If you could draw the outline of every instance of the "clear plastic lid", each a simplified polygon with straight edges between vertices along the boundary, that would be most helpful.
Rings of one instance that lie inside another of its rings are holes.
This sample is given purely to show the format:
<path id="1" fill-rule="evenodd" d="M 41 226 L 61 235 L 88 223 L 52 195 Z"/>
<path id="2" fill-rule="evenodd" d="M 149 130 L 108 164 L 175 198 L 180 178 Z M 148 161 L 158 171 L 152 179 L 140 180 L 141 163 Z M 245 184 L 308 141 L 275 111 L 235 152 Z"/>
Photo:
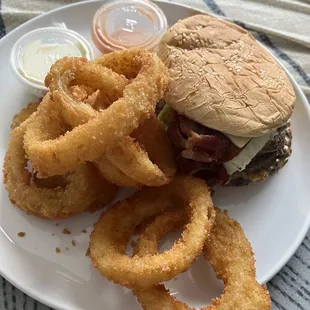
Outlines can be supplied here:
<path id="1" fill-rule="evenodd" d="M 38 96 L 42 96 L 48 90 L 44 85 L 44 80 L 46 75 L 49 71 L 51 66 L 56 60 L 65 56 L 85 57 L 91 60 L 94 58 L 93 52 L 91 47 L 87 40 L 82 36 L 74 31 L 65 28 L 57 27 L 48 27 L 37 29 L 26 34 L 19 39 L 12 48 L 10 62 L 13 72 L 19 81 L 25 86 L 26 86 L 28 91 Z"/>
<path id="2" fill-rule="evenodd" d="M 135 47 L 140 47 L 145 49 L 154 50 L 159 42 L 162 36 L 167 31 L 167 20 L 163 12 L 158 6 L 151 2 L 146 0 L 116 0 L 116 1 L 107 1 L 96 13 L 93 20 L 92 33 L 92 37 L 95 44 L 100 51 L 104 53 L 124 49 Z"/>

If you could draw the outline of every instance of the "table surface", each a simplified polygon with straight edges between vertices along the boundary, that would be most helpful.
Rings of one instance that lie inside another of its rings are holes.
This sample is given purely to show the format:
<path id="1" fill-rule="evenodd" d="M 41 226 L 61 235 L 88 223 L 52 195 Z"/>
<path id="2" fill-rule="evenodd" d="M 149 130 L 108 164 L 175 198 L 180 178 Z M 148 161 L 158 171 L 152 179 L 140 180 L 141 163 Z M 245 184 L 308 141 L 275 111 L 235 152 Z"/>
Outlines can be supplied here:
<path id="1" fill-rule="evenodd" d="M 310 103 L 310 63 L 309 59 L 310 39 L 310 0 L 262 0 L 258 1 L 236 0 L 232 1 L 222 0 L 174 0 L 173 2 L 184 4 L 213 13 L 239 23 L 243 27 L 251 31 L 253 35 L 271 49 L 276 56 L 293 76 L 304 92 Z M 273 303 L 272 309 L 287 310 L 310 310 L 310 230 L 303 243 L 289 262 L 267 285 L 271 295 Z M 0 0 L 0 38 L 22 23 L 38 15 L 58 7 L 78 1 L 70 0 Z M 4 278 L 0 277 L 0 309 L 13 309 L 42 310 L 51 309 L 24 294 L 9 283 Z"/>

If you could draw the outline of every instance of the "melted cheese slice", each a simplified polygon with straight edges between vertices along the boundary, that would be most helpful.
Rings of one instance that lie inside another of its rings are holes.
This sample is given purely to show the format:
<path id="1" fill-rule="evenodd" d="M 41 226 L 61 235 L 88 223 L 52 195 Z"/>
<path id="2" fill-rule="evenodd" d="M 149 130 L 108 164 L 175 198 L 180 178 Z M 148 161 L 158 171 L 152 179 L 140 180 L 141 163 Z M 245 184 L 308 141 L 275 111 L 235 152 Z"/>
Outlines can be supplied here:
<path id="1" fill-rule="evenodd" d="M 237 171 L 241 171 L 245 169 L 246 167 L 257 154 L 257 153 L 261 151 L 262 149 L 271 138 L 273 134 L 267 134 L 265 135 L 260 137 L 254 138 L 252 138 L 240 153 L 230 161 L 223 164 L 228 174 L 231 175 Z"/>
<path id="2" fill-rule="evenodd" d="M 231 141 L 231 142 L 239 148 L 243 148 L 251 139 L 254 139 L 250 137 L 239 137 L 231 135 L 225 134 Z"/>

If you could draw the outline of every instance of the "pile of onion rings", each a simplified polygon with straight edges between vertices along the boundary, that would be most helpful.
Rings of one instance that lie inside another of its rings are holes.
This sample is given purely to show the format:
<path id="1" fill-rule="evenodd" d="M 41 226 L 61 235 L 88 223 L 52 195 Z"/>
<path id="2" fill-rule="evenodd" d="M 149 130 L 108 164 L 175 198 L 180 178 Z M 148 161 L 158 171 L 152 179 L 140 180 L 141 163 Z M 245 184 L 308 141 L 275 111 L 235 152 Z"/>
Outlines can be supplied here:
<path id="1" fill-rule="evenodd" d="M 34 168 L 41 178 L 65 173 L 88 161 L 94 162 L 104 177 L 111 182 L 119 186 L 129 186 L 139 188 L 143 186 L 159 186 L 169 183 L 172 179 L 176 171 L 172 149 L 163 126 L 157 119 L 154 112 L 157 101 L 161 99 L 168 84 L 168 72 L 164 65 L 155 54 L 138 49 L 133 49 L 108 54 L 90 62 L 82 58 L 72 58 L 66 57 L 57 61 L 52 67 L 45 81 L 50 90 L 52 98 L 57 105 L 64 120 L 72 129 L 65 134 L 53 139 L 46 139 L 46 133 L 52 122 L 48 114 L 38 114 L 35 122 L 30 123 L 25 134 L 24 143 L 25 149 Z M 74 85 L 82 85 L 86 93 L 92 90 L 96 93 L 94 98 L 88 102 L 74 98 L 68 90 Z M 147 128 L 148 135 L 147 140 L 142 132 Z M 145 145 L 153 145 L 149 150 Z"/>
<path id="2" fill-rule="evenodd" d="M 86 210 L 99 208 L 114 200 L 118 186 L 126 187 L 161 186 L 169 183 L 173 179 L 176 169 L 171 146 L 163 126 L 157 119 L 154 111 L 157 101 L 161 99 L 168 84 L 168 73 L 166 68 L 158 57 L 153 53 L 138 49 L 133 49 L 109 54 L 92 61 L 76 57 L 65 57 L 55 62 L 45 80 L 49 91 L 40 103 L 31 103 L 13 118 L 11 127 L 13 128 L 4 163 L 4 179 L 11 202 L 28 213 L 43 218 L 65 218 Z M 31 171 L 25 167 L 31 165 Z"/>
<path id="3" fill-rule="evenodd" d="M 201 309 L 205 310 L 228 309 L 267 310 L 271 308 L 271 303 L 269 294 L 265 287 L 260 286 L 255 278 L 255 271 L 253 253 L 250 244 L 245 236 L 240 224 L 230 218 L 226 213 L 216 209 L 216 216 L 213 228 L 209 237 L 205 242 L 204 253 L 205 259 L 210 262 L 218 278 L 224 282 L 224 292 L 220 297 L 213 300 L 211 305 Z M 159 242 L 166 234 L 183 226 L 186 221 L 186 214 L 181 211 L 171 211 L 157 217 L 145 230 L 139 237 L 134 250 L 134 254 L 142 257 L 146 257 L 150 255 L 156 255 Z M 163 284 L 159 284 L 145 289 L 136 287 L 132 290 L 137 297 L 143 309 L 147 310 L 164 309 L 168 310 L 172 309 L 193 310 L 189 306 L 171 296 Z"/>
<path id="4" fill-rule="evenodd" d="M 189 177 L 176 176 L 170 184 L 157 188 L 145 188 L 123 201 L 116 204 L 103 214 L 95 225 L 91 235 L 88 254 L 93 264 L 107 279 L 132 289 L 144 310 L 167 309 L 181 309 L 188 310 L 192 309 L 182 302 L 175 299 L 161 283 L 170 280 L 188 269 L 200 254 L 204 253 L 205 259 L 209 261 L 214 269 L 219 279 L 224 281 L 224 292 L 220 297 L 213 300 L 211 305 L 203 309 L 207 310 L 226 309 L 268 310 L 271 306 L 269 292 L 257 282 L 252 248 L 241 227 L 236 221 L 231 219 L 226 213 L 214 208 L 209 190 L 203 181 Z M 179 228 L 183 229 L 181 238 L 175 242 L 171 249 L 158 253 L 158 244 L 164 236 Z M 126 254 L 127 245 L 139 226 L 140 235 L 134 247 L 132 257 Z"/>
<path id="5" fill-rule="evenodd" d="M 87 163 L 64 175 L 51 177 L 46 179 L 38 179 L 36 174 L 27 169 L 27 157 L 23 145 L 23 141 L 25 133 L 30 122 L 34 121 L 36 117 L 36 113 L 48 111 L 55 120 L 54 125 L 50 130 L 50 134 L 57 135 L 66 129 L 65 123 L 61 121 L 57 107 L 47 94 L 40 105 L 31 104 L 14 117 L 12 125 L 13 129 L 5 157 L 3 169 L 4 177 L 4 182 L 8 191 L 11 202 L 29 214 L 42 218 L 51 219 L 58 219 L 67 218 L 78 213 L 85 211 L 94 211 L 106 205 L 114 199 L 117 191 L 117 187 L 104 179 L 92 164 Z M 34 111 L 38 108 L 37 112 Z"/>

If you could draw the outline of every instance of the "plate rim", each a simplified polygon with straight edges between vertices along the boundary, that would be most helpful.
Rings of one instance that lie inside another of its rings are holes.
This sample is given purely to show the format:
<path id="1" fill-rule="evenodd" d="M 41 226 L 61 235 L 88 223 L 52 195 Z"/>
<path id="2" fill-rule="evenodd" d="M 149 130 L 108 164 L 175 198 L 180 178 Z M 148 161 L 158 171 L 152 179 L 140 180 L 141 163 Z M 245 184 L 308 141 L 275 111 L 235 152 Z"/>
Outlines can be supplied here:
<path id="1" fill-rule="evenodd" d="M 45 305 L 58 310 L 68 310 L 71 308 L 64 308 L 63 304 L 59 300 L 49 299 L 47 295 L 33 290 L 29 287 L 25 287 L 18 283 L 12 275 L 14 273 L 9 273 L 0 265 L 0 275 L 11 284 L 30 297 L 40 302 Z M 307 219 L 295 238 L 295 242 L 291 244 L 285 255 L 283 257 L 263 279 L 262 284 L 266 283 L 272 279 L 288 262 L 293 256 L 302 243 L 306 236 L 310 226 L 310 211 L 307 218 Z M 29 20 L 12 30 L 0 39 L 0 46 L 6 43 L 10 38 L 14 34 L 24 27 L 39 19 L 43 19 L 47 16 L 51 15 L 63 10 L 78 6 L 84 6 L 85 2 L 92 3 L 102 3 L 106 0 L 90 0 L 86 1 L 83 1 L 61 6 L 50 11 L 37 16 Z M 301 104 L 306 106 L 307 115 L 310 124 L 310 107 L 307 98 L 296 81 L 288 70 L 284 66 L 280 60 L 274 55 L 270 49 L 260 42 L 256 41 L 260 44 L 272 55 L 285 71 L 294 87 L 294 90 L 299 94 L 297 94 L 301 99 Z M 226 19 L 212 13 L 184 4 L 171 2 L 167 0 L 153 0 L 156 2 L 167 4 L 173 6 L 183 7 L 195 13 L 206 13 L 221 19 Z"/>

